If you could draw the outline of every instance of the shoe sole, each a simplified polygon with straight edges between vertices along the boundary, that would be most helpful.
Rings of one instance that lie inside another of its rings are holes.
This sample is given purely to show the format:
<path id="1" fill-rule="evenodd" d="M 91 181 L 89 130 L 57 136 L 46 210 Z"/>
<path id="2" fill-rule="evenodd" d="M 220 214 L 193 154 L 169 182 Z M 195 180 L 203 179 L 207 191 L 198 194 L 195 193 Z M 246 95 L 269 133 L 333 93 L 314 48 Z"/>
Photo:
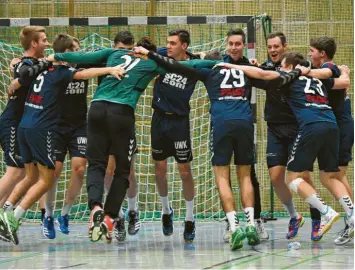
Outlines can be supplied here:
<path id="1" fill-rule="evenodd" d="M 91 228 L 89 230 L 89 238 L 92 242 L 96 242 L 100 240 L 103 234 L 101 227 L 101 224 L 104 219 L 104 211 L 101 209 L 95 212 L 93 216 L 93 224 Z"/>
<path id="2" fill-rule="evenodd" d="M 305 222 L 305 220 L 302 216 L 302 220 L 301 220 L 299 228 L 303 227 L 303 226 Z M 287 237 L 286 235 L 286 239 L 293 239 L 297 237 L 298 235 L 298 230 L 296 234 L 296 235 L 292 237 Z"/>
<path id="3" fill-rule="evenodd" d="M 104 239 L 106 244 L 111 244 L 112 240 L 112 234 L 111 232 L 111 237 L 107 236 L 109 234 L 109 230 L 105 223 L 103 221 L 101 224 L 101 229 L 102 235 L 106 236 L 105 237 L 105 239 Z"/>
<path id="4" fill-rule="evenodd" d="M 352 240 L 354 237 L 354 230 L 353 230 L 349 233 L 349 236 Z"/>
<path id="5" fill-rule="evenodd" d="M 239 249 L 243 247 L 243 241 L 246 237 L 246 234 L 244 233 L 235 238 L 233 242 L 231 244 L 231 249 L 232 251 L 235 250 Z M 238 245 L 236 244 L 241 243 Z M 234 239 L 232 238 L 231 238 L 232 240 Z"/>
<path id="6" fill-rule="evenodd" d="M 322 233 L 321 231 L 321 236 L 323 236 L 330 230 L 332 226 L 340 217 L 340 216 L 338 212 L 324 228 Z"/>
<path id="7" fill-rule="evenodd" d="M 339 246 L 344 245 L 351 241 L 351 238 L 350 237 L 348 238 L 344 241 L 340 242 L 337 242 L 335 239 L 334 244 Z"/>

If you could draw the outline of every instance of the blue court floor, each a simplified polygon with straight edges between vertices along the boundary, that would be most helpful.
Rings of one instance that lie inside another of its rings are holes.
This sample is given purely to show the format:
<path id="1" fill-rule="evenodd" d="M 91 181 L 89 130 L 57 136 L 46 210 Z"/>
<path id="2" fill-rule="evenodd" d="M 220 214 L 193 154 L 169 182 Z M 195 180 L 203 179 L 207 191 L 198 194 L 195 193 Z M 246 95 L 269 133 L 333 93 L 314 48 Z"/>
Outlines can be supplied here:
<path id="1" fill-rule="evenodd" d="M 296 241 L 301 242 L 301 248 L 297 250 L 287 250 L 288 242 L 285 238 L 288 222 L 287 218 L 265 223 L 271 239 L 253 248 L 245 244 L 243 249 L 232 252 L 222 238 L 225 222 L 205 222 L 197 223 L 196 238 L 193 244 L 185 244 L 182 237 L 183 229 L 182 222 L 174 222 L 174 234 L 169 237 L 163 236 L 160 222 L 143 223 L 138 235 L 132 237 L 127 234 L 127 240 L 120 245 L 114 240 L 110 246 L 102 242 L 92 243 L 88 240 L 87 231 L 87 224 L 72 225 L 70 235 L 66 236 L 57 231 L 57 238 L 53 240 L 46 240 L 42 238 L 40 224 L 23 224 L 20 229 L 20 243 L 17 247 L 10 243 L 0 242 L 0 269 L 7 269 L 137 269 L 170 269 L 174 268 L 185 269 L 337 269 L 354 269 L 354 247 L 352 242 L 344 246 L 334 246 L 333 241 L 336 234 L 343 226 L 343 221 L 339 220 L 321 242 L 314 244 L 310 241 L 310 227 L 311 221 L 307 219 Z"/>

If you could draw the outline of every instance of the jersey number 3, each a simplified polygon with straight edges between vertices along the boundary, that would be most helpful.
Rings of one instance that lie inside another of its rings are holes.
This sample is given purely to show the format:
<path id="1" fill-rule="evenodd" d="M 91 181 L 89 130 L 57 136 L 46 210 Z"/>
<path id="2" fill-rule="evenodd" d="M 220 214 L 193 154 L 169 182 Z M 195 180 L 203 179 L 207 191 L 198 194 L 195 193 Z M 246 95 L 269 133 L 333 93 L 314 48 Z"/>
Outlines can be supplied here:
<path id="1" fill-rule="evenodd" d="M 308 78 L 304 76 L 300 76 L 299 79 L 302 80 L 306 80 L 307 82 L 304 91 L 307 94 L 312 94 L 314 95 L 319 94 L 320 96 L 324 96 L 324 93 L 322 89 L 322 85 L 323 85 L 321 81 L 315 78 Z M 316 85 L 315 90 L 313 89 L 314 87 L 311 88 L 311 86 L 312 80 L 316 82 Z M 315 91 L 316 89 L 317 93 Z"/>
<path id="2" fill-rule="evenodd" d="M 37 93 L 38 92 L 40 92 L 44 82 L 44 75 L 49 71 L 45 71 L 41 73 L 37 78 L 35 83 L 33 87 L 33 91 Z"/>

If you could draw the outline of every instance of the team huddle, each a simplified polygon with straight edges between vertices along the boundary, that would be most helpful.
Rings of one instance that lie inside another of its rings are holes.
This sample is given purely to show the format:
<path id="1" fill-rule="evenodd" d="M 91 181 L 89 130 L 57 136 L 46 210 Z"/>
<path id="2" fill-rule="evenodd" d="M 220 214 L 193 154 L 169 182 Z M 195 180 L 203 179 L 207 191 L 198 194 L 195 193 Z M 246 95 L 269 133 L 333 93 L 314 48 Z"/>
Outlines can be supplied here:
<path id="1" fill-rule="evenodd" d="M 116 34 L 113 48 L 105 48 L 92 52 L 79 52 L 81 42 L 67 34 L 58 34 L 53 41 L 53 54 L 46 57 L 44 51 L 49 45 L 44 27 L 26 26 L 19 35 L 24 52 L 23 58 L 12 60 L 14 78 L 9 87 L 9 100 L 0 118 L 0 140 L 7 169 L 0 182 L 0 240 L 19 244 L 18 232 L 20 221 L 31 206 L 43 196 L 45 207 L 42 230 L 44 237 L 53 240 L 56 236 L 53 213 L 57 185 L 67 152 L 71 158 L 71 177 L 63 208 L 57 220 L 59 232 L 69 234 L 69 212 L 82 187 L 87 164 L 87 182 L 88 206 L 91 211 L 88 231 L 90 240 L 95 242 L 103 238 L 110 244 L 114 236 L 120 243 L 126 239 L 125 219 L 127 215 L 129 235 L 136 235 L 140 229 L 139 210 L 137 206 L 138 185 L 135 177 L 134 158 L 137 153 L 135 122 L 135 110 L 140 97 L 154 77 L 151 129 L 151 151 L 154 162 L 156 184 L 162 206 L 162 231 L 165 236 L 173 235 L 174 212 L 168 199 L 167 158 L 174 157 L 181 177 L 186 207 L 183 238 L 187 243 L 194 240 L 196 227 L 194 217 L 194 181 L 191 168 L 193 158 L 191 146 L 189 102 L 198 81 L 204 83 L 210 102 L 210 141 L 211 162 L 227 225 L 223 238 L 233 250 L 242 248 L 244 239 L 252 246 L 270 238 L 260 217 L 261 210 L 260 189 L 254 165 L 255 161 L 253 113 L 250 105 L 252 86 L 266 92 L 265 119 L 268 125 L 267 142 L 267 163 L 271 180 L 277 195 L 290 217 L 287 239 L 295 238 L 305 221 L 294 206 L 292 190 L 309 204 L 312 221 L 311 241 L 319 241 L 341 216 L 319 196 L 310 176 L 316 158 L 319 166 L 321 184 L 327 188 L 345 211 L 345 227 L 334 242 L 339 245 L 349 242 L 354 235 L 354 219 L 352 191 L 346 177 L 347 166 L 350 161 L 354 137 L 354 123 L 351 113 L 351 104 L 347 94 L 350 83 L 348 66 L 336 66 L 332 60 L 336 52 L 336 41 L 332 38 L 324 36 L 310 40 L 310 63 L 299 53 L 287 52 L 286 36 L 280 32 L 270 34 L 267 38 L 269 60 L 260 65 L 256 59 L 247 59 L 243 55 L 247 40 L 242 29 L 231 29 L 227 34 L 226 55 L 218 52 L 193 54 L 188 51 L 191 36 L 187 30 L 180 29 L 169 31 L 166 47 L 158 48 L 145 36 L 136 42 L 131 32 L 122 30 Z M 232 157 L 236 166 L 242 204 L 246 220 L 245 227 L 239 222 L 231 181 L 230 168 Z M 98 85 L 87 112 L 88 79 L 98 77 Z M 128 203 L 127 213 L 121 209 L 126 195 Z"/>

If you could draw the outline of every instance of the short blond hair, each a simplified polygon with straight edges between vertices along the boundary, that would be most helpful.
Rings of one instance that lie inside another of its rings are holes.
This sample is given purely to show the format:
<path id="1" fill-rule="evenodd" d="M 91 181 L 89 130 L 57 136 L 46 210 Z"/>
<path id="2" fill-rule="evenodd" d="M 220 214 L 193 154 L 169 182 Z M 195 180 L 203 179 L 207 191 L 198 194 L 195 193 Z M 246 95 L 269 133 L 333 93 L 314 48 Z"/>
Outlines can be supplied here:
<path id="1" fill-rule="evenodd" d="M 72 37 L 73 41 L 79 44 L 80 46 L 80 40 L 78 38 L 74 37 Z"/>
<path id="2" fill-rule="evenodd" d="M 31 45 L 32 40 L 33 41 L 37 42 L 39 38 L 39 34 L 42 32 L 45 33 L 46 31 L 44 27 L 40 26 L 25 26 L 21 31 L 19 36 L 21 44 L 24 50 L 26 50 L 30 49 Z"/>

